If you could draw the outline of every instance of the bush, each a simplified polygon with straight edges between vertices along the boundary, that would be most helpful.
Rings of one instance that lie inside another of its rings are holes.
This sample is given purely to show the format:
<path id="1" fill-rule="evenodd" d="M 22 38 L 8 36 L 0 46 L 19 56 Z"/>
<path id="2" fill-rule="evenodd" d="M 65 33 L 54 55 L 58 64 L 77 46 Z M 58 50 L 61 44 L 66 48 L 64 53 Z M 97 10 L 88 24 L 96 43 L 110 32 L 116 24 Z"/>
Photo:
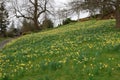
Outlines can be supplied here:
<path id="1" fill-rule="evenodd" d="M 26 21 L 28 20 L 24 20 L 22 24 L 24 25 L 21 27 L 21 32 L 24 33 L 31 32 L 35 31 L 35 28 L 33 23 L 31 22 Z"/>
<path id="2" fill-rule="evenodd" d="M 52 20 L 48 19 L 47 17 L 43 22 L 42 25 L 42 29 L 51 28 L 53 28 L 53 24 Z"/>
<path id="3" fill-rule="evenodd" d="M 20 36 L 22 34 L 20 30 L 17 28 L 11 28 L 7 31 L 6 35 L 7 33 L 7 37 L 13 37 Z"/>
<path id="4" fill-rule="evenodd" d="M 69 18 L 68 18 L 64 20 L 63 21 L 63 25 L 65 25 L 71 23 L 73 21 Z"/>

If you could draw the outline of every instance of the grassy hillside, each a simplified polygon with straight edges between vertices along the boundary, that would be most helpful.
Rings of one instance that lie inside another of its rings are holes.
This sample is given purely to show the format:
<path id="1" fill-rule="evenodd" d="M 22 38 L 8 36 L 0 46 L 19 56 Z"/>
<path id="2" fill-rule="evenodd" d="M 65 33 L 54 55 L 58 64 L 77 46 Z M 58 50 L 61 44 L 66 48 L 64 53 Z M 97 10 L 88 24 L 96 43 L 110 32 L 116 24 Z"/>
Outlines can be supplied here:
<path id="1" fill-rule="evenodd" d="M 24 36 L 17 39 L 8 44 L 7 45 L 1 52 L 0 50 L 0 76 L 1 80 L 118 80 L 120 75 L 120 32 L 113 29 L 115 22 L 114 20 L 102 20 L 100 21 L 93 20 L 89 21 L 80 23 L 74 23 L 51 30 L 45 31 Z"/>

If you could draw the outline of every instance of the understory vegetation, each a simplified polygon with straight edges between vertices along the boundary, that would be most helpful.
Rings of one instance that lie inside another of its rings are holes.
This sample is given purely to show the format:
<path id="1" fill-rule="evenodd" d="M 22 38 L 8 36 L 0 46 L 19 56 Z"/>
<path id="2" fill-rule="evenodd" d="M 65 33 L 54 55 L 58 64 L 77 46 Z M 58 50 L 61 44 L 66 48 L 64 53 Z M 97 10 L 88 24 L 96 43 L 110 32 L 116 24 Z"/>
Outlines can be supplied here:
<path id="1" fill-rule="evenodd" d="M 0 38 L 0 42 L 2 42 L 4 39 L 5 38 Z"/>
<path id="2" fill-rule="evenodd" d="M 0 42 L 4 41 L 4 40 L 8 39 L 8 37 L 4 38 L 2 38 L 4 37 L 0 38 Z"/>
<path id="3" fill-rule="evenodd" d="M 72 23 L 62 26 L 58 28 L 46 31 L 43 31 L 39 33 L 32 33 L 16 39 L 6 45 L 0 52 L 0 80 L 118 80 L 120 75 L 120 31 L 118 31 L 114 29 L 115 25 L 115 20 L 110 19 L 112 20 L 98 20 L 100 21 L 92 20 L 84 22 L 80 22 Z"/>

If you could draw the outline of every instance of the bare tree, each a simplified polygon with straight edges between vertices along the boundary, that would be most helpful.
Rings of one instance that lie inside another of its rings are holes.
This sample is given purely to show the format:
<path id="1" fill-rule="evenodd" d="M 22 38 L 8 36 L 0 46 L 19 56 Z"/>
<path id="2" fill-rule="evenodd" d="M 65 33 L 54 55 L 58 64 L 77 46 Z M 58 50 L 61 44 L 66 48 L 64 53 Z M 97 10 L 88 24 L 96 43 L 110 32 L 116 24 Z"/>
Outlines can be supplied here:
<path id="1" fill-rule="evenodd" d="M 100 11 L 98 12 L 102 11 L 100 12 L 109 11 L 113 10 L 115 13 L 116 24 L 116 28 L 119 28 L 120 30 L 120 0 L 72 0 L 74 1 L 70 2 L 70 4 L 72 8 L 71 9 L 76 12 L 78 13 L 78 17 L 79 15 L 79 13 L 78 12 L 82 9 L 89 11 L 92 15 L 96 14 L 96 12 Z"/>
<path id="2" fill-rule="evenodd" d="M 62 8 L 60 8 L 54 13 L 56 14 L 55 17 L 60 24 L 62 23 L 62 21 L 70 17 L 71 13 L 69 9 L 66 7 Z"/>
<path id="3" fill-rule="evenodd" d="M 84 0 L 73 0 L 68 3 L 68 4 L 70 8 L 69 10 L 73 13 L 77 14 L 78 20 L 79 22 L 80 17 L 80 13 L 83 9 L 83 4 Z"/>
<path id="4" fill-rule="evenodd" d="M 92 9 L 97 9 L 97 8 L 102 11 L 106 9 L 104 9 L 106 5 L 107 7 L 108 8 L 109 8 L 108 10 L 110 11 L 110 8 L 109 7 L 112 7 L 112 11 L 114 8 L 116 22 L 116 28 L 119 28 L 120 30 L 120 0 L 93 0 L 95 1 L 91 0 L 85 0 L 85 5 L 88 5 L 87 8 L 88 9 L 90 10 L 90 7 L 92 7 Z M 102 7 L 104 8 L 101 8 Z"/>
<path id="5" fill-rule="evenodd" d="M 115 1 L 113 3 L 114 8 L 115 6 L 115 12 L 116 24 L 116 28 L 119 28 L 120 30 L 120 0 Z"/>
<path id="6" fill-rule="evenodd" d="M 50 0 L 12 0 L 12 5 L 13 11 L 16 17 L 19 18 L 21 17 L 24 18 L 31 20 L 34 22 L 34 27 L 35 25 L 36 30 L 41 29 L 39 26 L 39 19 L 43 13 L 47 12 L 51 12 L 48 10 L 51 6 L 50 4 Z"/>

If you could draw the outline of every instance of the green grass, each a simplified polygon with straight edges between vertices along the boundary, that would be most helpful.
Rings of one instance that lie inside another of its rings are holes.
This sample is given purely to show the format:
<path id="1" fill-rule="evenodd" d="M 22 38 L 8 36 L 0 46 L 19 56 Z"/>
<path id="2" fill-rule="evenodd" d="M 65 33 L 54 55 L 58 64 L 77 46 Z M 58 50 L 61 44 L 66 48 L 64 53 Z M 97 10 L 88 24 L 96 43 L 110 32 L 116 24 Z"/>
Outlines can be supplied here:
<path id="1" fill-rule="evenodd" d="M 115 20 L 102 20 L 100 21 L 93 20 L 89 21 L 76 23 L 72 23 L 52 30 L 45 31 L 38 33 L 33 33 L 19 38 L 6 45 L 4 49 L 0 51 L 0 76 L 1 80 L 118 80 L 120 75 L 120 32 L 115 30 L 114 28 L 115 24 Z"/>

